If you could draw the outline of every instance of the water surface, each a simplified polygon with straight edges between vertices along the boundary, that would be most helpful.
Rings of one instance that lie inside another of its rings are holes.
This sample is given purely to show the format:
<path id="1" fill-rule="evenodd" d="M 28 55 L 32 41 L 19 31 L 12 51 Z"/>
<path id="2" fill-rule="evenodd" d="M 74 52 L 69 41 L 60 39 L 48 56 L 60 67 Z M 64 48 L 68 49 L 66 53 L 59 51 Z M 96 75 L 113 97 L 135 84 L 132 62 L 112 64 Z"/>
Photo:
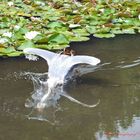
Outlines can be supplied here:
<path id="1" fill-rule="evenodd" d="M 31 109 L 25 107 L 25 102 L 28 97 L 30 97 L 34 87 L 32 81 L 26 77 L 20 75 L 20 73 L 25 72 L 44 73 L 48 69 L 45 61 L 41 59 L 36 62 L 25 60 L 24 58 L 4 59 L 0 59 L 0 63 L 1 67 L 0 72 L 0 140 L 22 140 L 94 140 L 105 140 L 109 139 L 116 140 L 140 140 L 140 71 L 139 73 L 140 66 L 140 46 L 139 48 L 140 40 L 140 35 L 133 35 L 131 36 L 125 35 L 110 39 L 99 39 L 91 38 L 90 41 L 82 43 L 71 43 L 72 47 L 77 51 L 77 54 L 91 55 L 101 59 L 103 66 L 99 68 L 94 72 L 83 76 L 75 83 L 69 84 L 66 88 L 67 93 L 84 103 L 91 104 L 97 103 L 100 99 L 100 104 L 95 108 L 87 108 L 72 102 L 63 97 L 59 100 L 59 104 L 61 107 L 61 111 L 57 111 L 55 114 L 56 123 L 53 125 L 45 121 L 30 120 L 26 117 L 31 111 Z"/>

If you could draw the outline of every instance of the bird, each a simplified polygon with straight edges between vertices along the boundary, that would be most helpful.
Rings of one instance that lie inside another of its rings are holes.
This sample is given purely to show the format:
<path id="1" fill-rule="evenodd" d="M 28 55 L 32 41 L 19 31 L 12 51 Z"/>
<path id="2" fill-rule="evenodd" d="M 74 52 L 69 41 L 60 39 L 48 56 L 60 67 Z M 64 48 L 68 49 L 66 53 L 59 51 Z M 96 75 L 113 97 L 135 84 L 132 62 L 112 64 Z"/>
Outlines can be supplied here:
<path id="1" fill-rule="evenodd" d="M 99 62 L 100 64 L 100 59 L 96 58 L 92 56 L 82 55 L 78 55 L 70 54 L 74 52 L 69 48 L 65 49 L 64 49 L 63 53 L 60 54 L 56 53 L 50 51 L 37 48 L 27 48 L 22 51 L 26 54 L 35 55 L 36 55 L 41 57 L 47 61 L 48 65 L 48 77 L 51 78 L 55 78 L 60 79 L 58 80 L 63 82 L 61 83 L 65 83 L 69 80 L 73 78 L 78 77 L 84 74 L 92 72 L 96 69 L 96 66 Z"/>
<path id="2" fill-rule="evenodd" d="M 73 55 L 73 51 L 69 48 L 65 49 L 64 50 L 63 54 L 60 54 L 45 50 L 37 48 L 27 48 L 22 51 L 26 54 L 40 56 L 46 60 L 48 64 L 48 78 L 46 82 L 45 81 L 45 85 L 47 85 L 48 89 L 47 93 L 43 95 L 43 96 L 39 102 L 37 104 L 36 108 L 43 108 L 47 105 L 48 106 L 52 105 L 52 102 L 50 105 L 50 99 L 56 102 L 60 97 L 61 96 L 63 96 L 71 100 L 72 101 L 82 105 L 86 107 L 95 107 L 99 102 L 96 104 L 92 105 L 88 105 L 81 102 L 75 99 L 69 95 L 64 92 L 63 91 L 63 85 L 66 85 L 70 80 L 74 79 L 74 78 L 90 72 L 93 72 L 96 67 L 97 64 L 100 63 L 100 59 L 91 56 L 81 55 Z M 57 90 L 59 86 L 60 88 L 60 92 L 56 92 L 56 88 Z M 87 65 L 89 66 L 91 67 L 87 67 Z"/>

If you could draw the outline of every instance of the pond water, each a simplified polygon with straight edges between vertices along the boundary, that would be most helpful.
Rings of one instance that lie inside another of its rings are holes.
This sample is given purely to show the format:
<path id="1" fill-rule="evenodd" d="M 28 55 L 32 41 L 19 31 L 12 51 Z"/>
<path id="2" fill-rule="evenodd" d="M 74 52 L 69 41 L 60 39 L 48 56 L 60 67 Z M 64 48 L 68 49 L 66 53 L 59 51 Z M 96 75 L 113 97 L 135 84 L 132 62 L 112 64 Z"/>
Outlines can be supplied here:
<path id="1" fill-rule="evenodd" d="M 18 58 L 0 59 L 0 63 L 1 67 L 0 72 L 0 140 L 72 140 L 106 140 L 110 139 L 115 140 L 140 140 L 140 70 L 140 39 L 140 35 L 124 35 L 122 36 L 118 36 L 112 39 L 101 39 L 91 38 L 90 41 L 82 43 L 72 43 L 71 46 L 76 50 L 77 54 L 82 54 L 94 56 L 101 59 L 103 66 L 97 69 L 94 73 L 87 74 L 78 79 L 77 83 L 72 83 L 68 85 L 66 89 L 68 94 L 85 103 L 90 104 L 96 103 L 100 100 L 99 105 L 94 108 L 87 108 L 72 102 L 67 99 L 62 97 L 59 101 L 59 104 L 62 110 L 55 112 L 55 119 L 56 123 L 52 124 L 45 121 L 33 120 L 28 119 L 28 115 L 33 110 L 25 107 L 25 102 L 28 97 L 30 97 L 34 87 L 32 81 L 26 77 L 20 75 L 24 72 L 44 73 L 48 69 L 45 61 L 41 59 L 38 61 L 29 61 L 23 58 Z"/>

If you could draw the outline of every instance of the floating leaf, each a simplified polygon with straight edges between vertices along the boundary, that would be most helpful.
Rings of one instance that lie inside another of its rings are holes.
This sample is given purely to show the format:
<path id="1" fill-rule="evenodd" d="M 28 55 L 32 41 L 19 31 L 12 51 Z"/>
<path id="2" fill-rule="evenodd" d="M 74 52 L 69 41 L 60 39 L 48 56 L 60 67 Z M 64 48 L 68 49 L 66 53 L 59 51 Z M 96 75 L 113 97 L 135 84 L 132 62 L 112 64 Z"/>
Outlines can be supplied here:
<path id="1" fill-rule="evenodd" d="M 15 51 L 17 52 L 13 52 L 6 55 L 10 57 L 20 56 L 24 53 L 20 51 Z"/>
<path id="2" fill-rule="evenodd" d="M 135 34 L 135 33 L 134 29 L 130 28 L 128 29 L 123 29 L 122 32 L 124 34 Z"/>
<path id="3" fill-rule="evenodd" d="M 102 34 L 102 33 L 106 34 L 110 32 L 110 28 L 109 27 L 105 27 L 104 25 L 101 27 L 96 29 L 96 33 L 98 34 Z"/>
<path id="4" fill-rule="evenodd" d="M 6 52 L 4 53 L 8 53 L 6 54 L 11 53 L 16 51 L 14 47 L 8 47 L 7 49 L 6 47 Z"/>
<path id="5" fill-rule="evenodd" d="M 19 29 L 18 32 L 18 33 L 23 34 L 27 34 L 25 33 L 29 32 L 29 29 L 25 28 L 27 27 L 23 27 Z"/>
<path id="6" fill-rule="evenodd" d="M 112 28 L 111 33 L 116 34 L 123 34 L 121 30 L 119 29 L 113 29 Z"/>
<path id="7" fill-rule="evenodd" d="M 48 41 L 46 36 L 41 34 L 38 34 L 38 36 L 37 34 L 35 38 L 33 38 L 33 42 L 36 43 L 47 43 Z"/>
<path id="8" fill-rule="evenodd" d="M 87 31 L 86 29 L 73 29 L 72 31 L 75 35 L 76 36 L 89 36 L 90 35 Z"/>
<path id="9" fill-rule="evenodd" d="M 70 41 L 76 42 L 83 41 L 88 41 L 89 39 L 89 37 L 76 36 L 72 37 L 71 36 Z"/>
<path id="10" fill-rule="evenodd" d="M 107 33 L 109 34 L 96 34 L 92 35 L 95 37 L 102 38 L 108 38 L 115 37 L 115 34 Z"/>
<path id="11" fill-rule="evenodd" d="M 91 34 L 94 34 L 95 33 L 97 29 L 96 30 L 96 26 L 86 26 L 87 31 Z"/>
<path id="12" fill-rule="evenodd" d="M 53 50 L 51 49 L 55 50 L 59 50 L 67 47 L 69 46 L 66 44 L 63 45 L 53 44 L 44 45 L 46 44 L 41 44 L 39 45 L 35 45 L 36 48 L 46 49 L 49 50 Z"/>
<path id="13" fill-rule="evenodd" d="M 60 22 L 51 22 L 46 26 L 49 28 L 57 28 L 55 27 L 59 28 L 64 27 L 64 26 L 65 25 Z"/>
<path id="14" fill-rule="evenodd" d="M 14 1 L 14 0 L 9 1 L 15 4 L 10 6 L 3 0 L 0 3 L 0 38 L 2 38 L 5 33 L 12 33 L 12 37 L 4 37 L 8 41 L 1 40 L 0 48 L 0 55 L 16 56 L 21 54 L 15 51 L 20 50 L 22 51 L 24 48 L 33 47 L 40 47 L 46 49 L 50 49 L 52 50 L 62 48 L 67 45 L 72 41 L 85 41 L 89 40 L 88 35 L 92 34 L 97 37 L 102 38 L 106 38 L 113 37 L 117 34 L 132 34 L 140 32 L 140 3 L 137 1 L 129 1 L 113 0 L 108 3 L 104 1 L 99 0 L 95 6 L 88 0 L 84 0 L 76 3 L 72 1 L 66 0 L 50 0 L 48 1 L 38 0 L 26 1 L 18 0 Z M 32 39 L 32 42 L 26 38 L 25 39 L 25 34 L 34 31 L 41 33 Z M 14 50 L 10 49 L 8 50 L 12 45 Z"/>
<path id="15" fill-rule="evenodd" d="M 0 48 L 0 56 L 10 56 L 11 57 L 12 55 L 9 54 L 13 54 L 13 56 L 16 56 L 17 54 L 14 53 L 16 52 L 15 48 L 14 47 L 8 47 L 8 48 Z M 20 56 L 18 55 L 18 56 Z"/>
<path id="16" fill-rule="evenodd" d="M 48 38 L 48 43 L 53 43 L 64 44 L 68 44 L 69 42 L 68 38 L 64 35 L 62 34 L 56 33 L 52 35 Z"/>
<path id="17" fill-rule="evenodd" d="M 4 48 L 0 48 L 0 53 L 5 53 L 6 49 Z"/>
<path id="18" fill-rule="evenodd" d="M 34 47 L 34 43 L 33 42 L 29 40 L 30 41 L 26 41 L 20 45 L 17 49 L 20 50 L 24 50 L 26 48 L 30 48 Z"/>

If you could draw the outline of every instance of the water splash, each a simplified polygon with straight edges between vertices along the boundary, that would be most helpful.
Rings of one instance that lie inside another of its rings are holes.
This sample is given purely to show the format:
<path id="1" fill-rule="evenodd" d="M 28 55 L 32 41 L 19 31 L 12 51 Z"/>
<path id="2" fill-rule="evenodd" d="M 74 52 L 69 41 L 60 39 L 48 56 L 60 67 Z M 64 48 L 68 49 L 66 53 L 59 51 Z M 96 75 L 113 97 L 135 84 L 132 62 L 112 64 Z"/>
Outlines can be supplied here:
<path id="1" fill-rule="evenodd" d="M 99 103 L 92 105 L 88 105 L 81 102 L 67 94 L 64 90 L 64 85 L 65 85 L 71 80 L 75 79 L 75 77 L 80 76 L 86 73 L 92 72 L 97 68 L 96 65 L 101 62 L 100 61 L 100 60 L 94 57 L 88 56 L 72 56 L 62 55 L 51 52 L 45 50 L 30 48 L 24 50 L 24 53 L 33 55 L 37 55 L 43 58 L 47 61 L 49 67 L 48 69 L 48 73 L 42 74 L 36 74 L 26 73 L 26 75 L 29 75 L 34 85 L 34 90 L 30 99 L 27 99 L 25 106 L 30 108 L 30 107 L 42 113 L 43 111 L 41 110 L 45 109 L 49 109 L 48 110 L 52 107 L 57 108 L 58 102 L 61 96 L 68 98 L 71 101 L 79 104 L 85 107 L 87 107 L 91 108 L 97 106 Z M 44 118 L 39 115 L 38 119 L 40 120 L 44 120 Z M 47 77 L 43 80 L 42 81 L 41 77 L 45 77 L 43 76 Z"/>
<path id="2" fill-rule="evenodd" d="M 25 57 L 30 60 L 37 61 L 38 59 L 38 57 L 34 55 L 30 54 L 26 54 L 26 56 Z"/>

